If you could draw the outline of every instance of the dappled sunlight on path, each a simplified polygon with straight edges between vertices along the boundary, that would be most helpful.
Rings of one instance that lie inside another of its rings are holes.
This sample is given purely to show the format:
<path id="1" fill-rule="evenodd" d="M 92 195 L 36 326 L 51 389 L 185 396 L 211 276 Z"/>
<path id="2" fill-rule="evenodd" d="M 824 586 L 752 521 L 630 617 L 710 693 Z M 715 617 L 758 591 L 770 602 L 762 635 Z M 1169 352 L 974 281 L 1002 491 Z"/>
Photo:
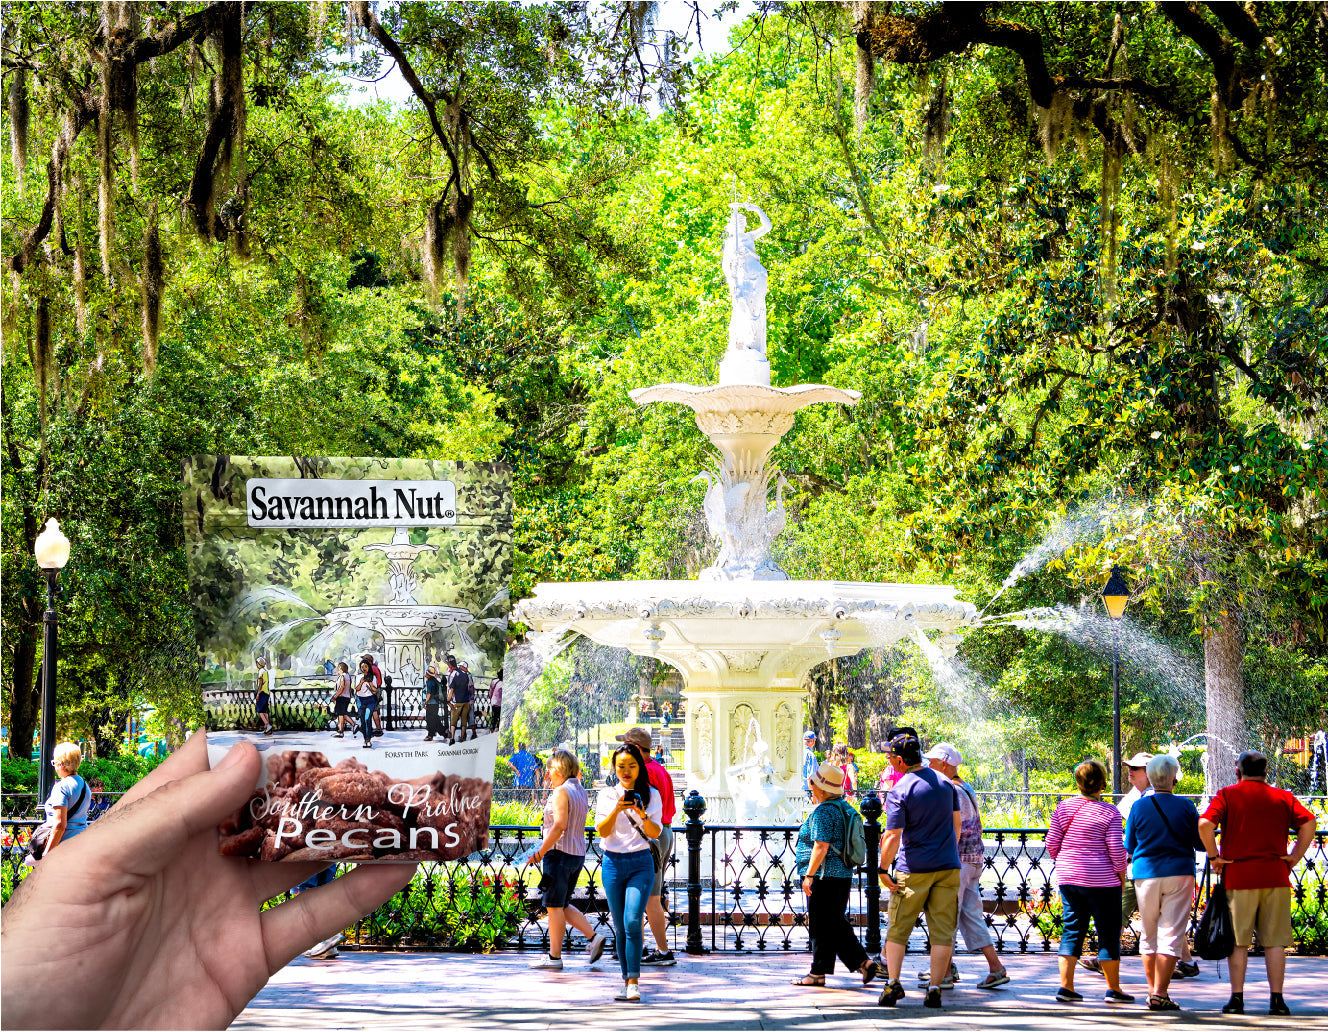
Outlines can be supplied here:
<path id="1" fill-rule="evenodd" d="M 931 1018 L 951 1029 L 1114 1029 L 1197 1023 L 1212 1029 L 1262 1027 L 1328 1029 L 1328 958 L 1289 958 L 1286 997 L 1294 1013 L 1291 1024 L 1266 1016 L 1267 993 L 1260 960 L 1254 961 L 1246 996 L 1250 1015 L 1230 1018 L 1219 1013 L 1228 993 L 1225 969 L 1203 961 L 1201 978 L 1173 984 L 1172 995 L 1186 1010 L 1172 1016 L 1153 1015 L 1142 1005 L 1147 995 L 1139 959 L 1124 960 L 1123 989 L 1139 997 L 1136 1004 L 1112 1009 L 1101 1003 L 1102 979 L 1082 972 L 1076 983 L 1086 1002 L 1069 1008 L 1051 1000 L 1057 984 L 1054 955 L 1004 956 L 1013 982 L 999 991 L 985 992 L 971 988 L 986 968 L 980 957 L 959 957 L 962 979 L 939 1013 L 924 1010 L 913 978 L 925 958 L 910 954 L 905 968 L 907 997 L 895 1011 L 875 1005 L 881 982 L 863 988 L 857 974 L 836 973 L 826 989 L 796 989 L 788 983 L 808 968 L 808 953 L 680 958 L 677 967 L 642 970 L 643 1008 L 611 1000 L 619 982 L 617 964 L 607 957 L 592 969 L 570 955 L 562 972 L 531 972 L 526 967 L 533 954 L 405 954 L 348 952 L 331 961 L 298 960 L 278 974 L 231 1027 L 238 1029 L 338 1029 L 501 1028 L 515 1032 L 567 1028 L 618 1030 L 634 1024 L 663 1032 L 717 1032 L 809 1028 L 860 1032 L 903 1019 Z"/>

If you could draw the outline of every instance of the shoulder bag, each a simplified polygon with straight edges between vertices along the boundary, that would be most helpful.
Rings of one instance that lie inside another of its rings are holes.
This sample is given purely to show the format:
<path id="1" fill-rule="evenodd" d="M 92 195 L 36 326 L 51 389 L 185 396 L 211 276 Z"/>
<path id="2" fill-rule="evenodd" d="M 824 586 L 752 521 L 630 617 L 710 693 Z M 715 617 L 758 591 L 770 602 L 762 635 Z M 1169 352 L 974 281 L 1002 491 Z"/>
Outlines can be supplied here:
<path id="1" fill-rule="evenodd" d="M 1194 935 L 1194 955 L 1214 962 L 1229 958 L 1235 948 L 1234 930 L 1225 887 L 1225 875 L 1220 874 L 1216 886 L 1212 888 Z M 1203 886 L 1208 886 L 1212 864 L 1206 864 L 1203 879 Z"/>
<path id="2" fill-rule="evenodd" d="M 27 866 L 32 866 L 44 856 L 52 829 L 52 825 L 48 822 L 44 822 L 31 832 L 27 854 L 22 862 Z M 88 789 L 87 781 L 80 779 L 83 783 L 79 796 L 73 806 L 68 809 L 67 814 L 72 815 L 80 810 L 87 795 Z"/>
<path id="3" fill-rule="evenodd" d="M 646 843 L 651 853 L 656 874 L 663 868 L 664 859 L 661 842 L 657 839 L 652 839 L 645 835 L 643 830 L 630 815 L 624 814 L 629 824 Z"/>

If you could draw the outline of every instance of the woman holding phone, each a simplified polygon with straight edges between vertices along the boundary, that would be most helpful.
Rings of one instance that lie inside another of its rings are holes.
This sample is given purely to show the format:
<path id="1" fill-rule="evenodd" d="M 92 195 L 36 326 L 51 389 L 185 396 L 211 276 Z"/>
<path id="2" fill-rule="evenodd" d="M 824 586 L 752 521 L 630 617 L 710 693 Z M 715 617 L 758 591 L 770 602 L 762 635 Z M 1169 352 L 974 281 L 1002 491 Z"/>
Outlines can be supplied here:
<path id="1" fill-rule="evenodd" d="M 651 844 L 661 833 L 662 799 L 651 791 L 644 757 L 636 745 L 624 742 L 614 753 L 611 761 L 618 783 L 599 792 L 596 809 L 596 830 L 600 837 L 603 854 L 601 870 L 604 892 L 609 905 L 615 936 L 615 943 L 624 984 L 614 1000 L 640 1003 L 639 978 L 643 947 L 643 914 L 654 883 L 655 865 Z"/>

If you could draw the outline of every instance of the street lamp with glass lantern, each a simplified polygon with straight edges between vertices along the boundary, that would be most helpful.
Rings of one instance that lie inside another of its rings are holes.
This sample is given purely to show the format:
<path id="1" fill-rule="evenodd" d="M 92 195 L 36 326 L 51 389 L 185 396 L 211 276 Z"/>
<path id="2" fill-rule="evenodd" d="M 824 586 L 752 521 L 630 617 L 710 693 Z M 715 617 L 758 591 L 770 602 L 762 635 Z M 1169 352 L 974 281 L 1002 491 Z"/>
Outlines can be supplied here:
<path id="1" fill-rule="evenodd" d="M 55 731 L 57 636 L 57 616 L 54 599 L 58 593 L 57 578 L 69 559 L 70 543 L 61 531 L 58 520 L 50 518 L 35 542 L 34 551 L 37 562 L 46 577 L 48 600 L 44 615 L 42 695 L 40 733 L 41 739 L 39 770 L 39 805 L 46 801 L 54 784 L 53 755 Z"/>
<path id="2" fill-rule="evenodd" d="M 1113 566 L 1110 578 L 1102 591 L 1103 602 L 1112 621 L 1113 744 L 1112 768 L 1113 793 L 1118 799 L 1122 791 L 1121 764 L 1122 760 L 1121 741 L 1121 711 L 1119 665 L 1119 643 L 1118 639 L 1119 625 L 1129 600 L 1130 589 L 1119 566 Z"/>

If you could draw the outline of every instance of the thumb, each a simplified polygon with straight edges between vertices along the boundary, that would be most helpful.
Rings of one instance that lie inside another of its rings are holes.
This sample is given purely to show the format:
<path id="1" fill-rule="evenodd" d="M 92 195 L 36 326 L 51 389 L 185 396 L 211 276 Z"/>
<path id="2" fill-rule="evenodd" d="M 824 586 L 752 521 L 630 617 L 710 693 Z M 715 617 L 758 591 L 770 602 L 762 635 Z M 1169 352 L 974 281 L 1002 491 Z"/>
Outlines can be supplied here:
<path id="1" fill-rule="evenodd" d="M 95 850 L 108 869 L 140 875 L 155 873 L 180 852 L 197 834 L 215 830 L 220 822 L 244 805 L 253 793 L 262 764 L 257 751 L 251 743 L 241 743 L 232 748 L 215 769 L 203 771 L 165 784 L 126 806 L 113 808 L 81 837 Z"/>

